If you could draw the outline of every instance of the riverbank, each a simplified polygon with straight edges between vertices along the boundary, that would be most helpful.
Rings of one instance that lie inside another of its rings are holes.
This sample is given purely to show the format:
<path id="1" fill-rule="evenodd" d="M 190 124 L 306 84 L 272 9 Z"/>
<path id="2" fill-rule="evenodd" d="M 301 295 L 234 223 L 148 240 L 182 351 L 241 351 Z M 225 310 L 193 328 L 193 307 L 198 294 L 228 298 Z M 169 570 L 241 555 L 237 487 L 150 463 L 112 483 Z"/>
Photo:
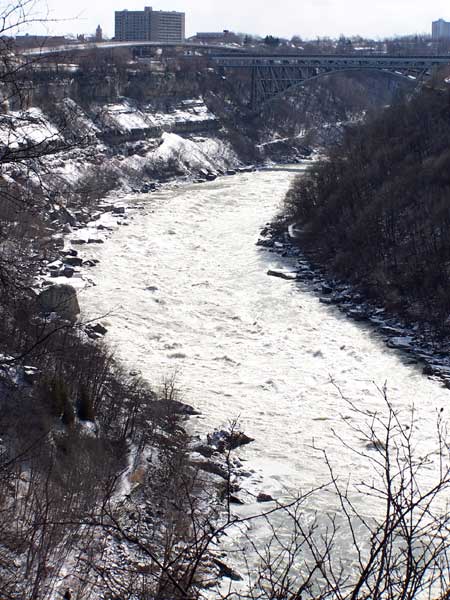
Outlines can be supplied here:
<path id="1" fill-rule="evenodd" d="M 54 286 L 71 286 L 79 301 L 82 316 L 77 326 L 89 338 L 94 341 L 105 339 L 108 329 L 103 317 L 85 313 L 82 300 L 82 291 L 95 286 L 95 268 L 102 263 L 96 256 L 95 250 L 99 244 L 105 244 L 107 254 L 108 243 L 119 230 L 125 227 L 129 227 L 133 220 L 139 219 L 142 211 L 152 211 L 152 193 L 146 195 L 136 194 L 111 194 L 97 205 L 93 205 L 92 210 L 85 210 L 82 221 L 78 221 L 75 215 L 65 208 L 62 215 L 71 223 L 65 225 L 56 235 L 62 246 L 58 251 L 59 256 L 54 260 L 42 263 L 35 289 L 38 294 Z M 224 453 L 227 449 L 227 432 L 222 429 L 207 432 L 202 439 L 198 436 L 192 440 L 192 458 L 194 466 L 214 475 L 219 475 L 214 483 L 219 484 L 221 479 L 232 478 L 234 493 L 239 490 L 238 481 L 249 474 L 238 459 L 232 459 L 230 464 L 226 465 Z M 182 190 L 184 186 L 203 183 L 216 180 L 219 175 L 212 178 L 191 181 L 174 178 L 172 181 L 155 183 L 151 192 L 158 192 Z M 272 167 L 248 165 L 231 170 L 226 174 L 222 174 L 224 180 L 235 175 L 264 171 Z M 173 407 L 176 414 L 187 417 L 198 414 L 193 407 L 178 400 Z M 254 441 L 238 430 L 233 433 L 233 449 Z M 129 374 L 140 376 L 140 372 L 133 368 Z M 235 494 L 234 499 L 236 503 L 243 503 Z M 227 472 L 232 467 L 232 472 Z"/>
<path id="2" fill-rule="evenodd" d="M 233 447 L 251 441 L 242 434 L 229 438 L 223 428 L 195 439 L 188 435 L 185 420 L 199 413 L 179 396 L 176 386 L 160 386 L 156 378 L 140 375 L 137 362 L 131 370 L 121 364 L 108 341 L 107 310 L 99 321 L 96 314 L 78 319 L 84 291 L 96 288 L 95 270 L 108 262 L 96 259 L 94 250 L 107 245 L 118 231 L 126 231 L 142 211 L 151 211 L 152 195 L 191 186 L 214 181 L 220 172 L 205 171 L 202 178 L 195 170 L 181 182 L 174 171 L 168 181 L 154 182 L 143 192 L 113 192 L 99 203 L 94 196 L 85 203 L 53 202 L 40 211 L 43 227 L 32 240 L 33 272 L 38 278 L 27 283 L 27 292 L 3 301 L 4 352 L 0 361 L 0 402 L 6 419 L 1 430 L 2 457 L 11 457 L 12 469 L 33 470 L 28 489 L 36 500 L 43 495 L 41 473 L 46 474 L 49 463 L 55 476 L 48 475 L 54 498 L 69 491 L 74 510 L 66 527 L 61 527 L 42 561 L 52 573 L 50 579 L 41 571 L 35 575 L 43 589 L 63 595 L 69 587 L 76 594 L 90 580 L 96 593 L 102 591 L 95 574 L 100 567 L 106 578 L 127 590 L 138 575 L 150 567 L 155 581 L 164 580 L 167 571 L 144 554 L 137 540 L 143 536 L 157 556 L 163 550 L 165 531 L 172 530 L 177 540 L 192 540 L 202 530 L 202 519 L 224 514 L 224 502 L 235 501 L 244 467 L 228 450 L 228 439 Z M 0 524 L 7 532 L 10 523 L 27 538 L 27 522 L 16 516 L 23 510 L 21 494 L 4 489 L 10 503 Z M 25 596 L 33 580 L 25 574 L 26 562 L 0 544 L 0 553 L 15 563 L 23 577 L 16 577 L 7 584 Z M 208 569 L 209 575 L 237 577 L 218 557 Z M 53 503 L 53 496 L 48 500 L 55 508 L 47 517 L 56 521 L 67 519 L 65 502 Z M 170 551 L 181 569 L 195 567 L 175 543 Z M 238 162 L 225 179 L 252 173 L 255 167 Z M 86 535 L 78 535 L 78 524 L 94 519 L 103 524 L 86 529 Z M 39 453 L 16 460 L 35 440 Z M 60 553 L 59 542 L 72 548 L 68 557 Z M 45 520 L 35 528 L 45 527 L 49 536 L 56 535 Z M 79 480 L 66 480 L 66 474 L 80 472 Z M 39 507 L 29 506 L 30 514 L 39 519 Z M 199 565 L 210 559 L 204 548 Z M 91 562 L 79 566 L 83 556 L 89 554 Z M 89 546 L 95 530 L 95 548 Z M 180 506 L 174 513 L 172 502 Z M 56 176 L 52 186 L 61 182 Z M 31 543 L 27 551 L 35 553 Z"/>
<path id="3" fill-rule="evenodd" d="M 169 190 L 177 191 L 189 186 L 193 182 L 175 181 L 157 184 L 154 189 L 154 193 L 117 196 L 112 194 L 91 211 L 85 209 L 83 221 L 79 221 L 69 210 L 63 210 L 66 219 L 70 219 L 70 227 L 64 226 L 58 235 L 62 246 L 58 251 L 58 258 L 43 265 L 36 290 L 40 292 L 48 288 L 70 285 L 76 292 L 83 315 L 75 326 L 82 337 L 90 338 L 92 344 L 109 345 L 108 337 L 113 332 L 109 325 L 107 313 L 101 317 L 83 310 L 83 291 L 96 287 L 95 269 L 102 266 L 103 261 L 96 258 L 97 250 L 102 246 L 108 255 L 109 245 L 120 230 L 124 231 L 138 221 L 142 212 L 151 212 L 155 194 L 165 193 Z M 174 384 L 170 384 L 170 393 L 168 398 L 166 383 L 161 384 L 153 379 L 146 377 L 155 392 L 155 400 L 164 400 L 165 409 L 171 413 L 185 436 L 188 452 L 187 467 L 198 474 L 198 478 L 202 483 L 202 492 L 190 501 L 203 503 L 202 512 L 218 519 L 223 529 L 223 517 L 231 505 L 241 505 L 253 498 L 241 489 L 243 479 L 250 476 L 248 469 L 235 454 L 235 449 L 253 441 L 241 431 L 237 424 L 231 434 L 226 427 L 212 430 L 203 435 L 190 437 L 185 421 L 199 414 L 192 406 L 186 403 Z M 127 460 L 135 465 L 127 474 L 125 487 L 129 497 L 126 502 L 126 526 L 129 528 L 128 515 L 136 510 L 133 504 L 137 498 L 148 506 L 155 500 L 146 495 L 145 488 L 132 482 L 137 469 L 141 473 L 140 478 L 150 476 L 151 463 L 145 461 L 145 456 L 155 449 L 144 447 L 138 454 L 132 446 Z M 220 551 L 206 552 L 204 559 L 210 562 L 208 580 L 214 572 L 217 578 L 223 577 L 236 580 L 241 578 L 237 571 L 226 564 L 227 560 Z M 127 378 L 139 380 L 142 376 L 138 361 L 126 374 Z M 222 178 L 226 182 L 234 173 L 244 175 L 256 171 L 254 166 L 246 166 Z M 272 500 L 271 496 L 261 491 L 258 495 L 258 502 L 268 502 Z M 171 434 L 168 430 L 166 443 L 170 443 Z M 217 498 L 223 503 L 218 509 Z M 202 187 L 198 181 L 197 186 Z"/>
<path id="4" fill-rule="evenodd" d="M 441 381 L 445 388 L 450 389 L 450 339 L 438 339 L 431 328 L 427 331 L 421 323 L 407 322 L 398 314 L 375 302 L 357 287 L 334 276 L 330 267 L 311 255 L 302 248 L 302 232 L 293 225 L 282 231 L 279 225 L 268 224 L 262 230 L 257 245 L 282 257 L 294 258 L 296 262 L 294 269 L 268 271 L 268 275 L 305 284 L 317 297 L 320 303 L 329 306 L 331 311 L 338 310 L 351 320 L 370 325 L 381 334 L 387 347 L 400 352 L 407 357 L 407 363 L 419 367 L 424 376 Z"/>

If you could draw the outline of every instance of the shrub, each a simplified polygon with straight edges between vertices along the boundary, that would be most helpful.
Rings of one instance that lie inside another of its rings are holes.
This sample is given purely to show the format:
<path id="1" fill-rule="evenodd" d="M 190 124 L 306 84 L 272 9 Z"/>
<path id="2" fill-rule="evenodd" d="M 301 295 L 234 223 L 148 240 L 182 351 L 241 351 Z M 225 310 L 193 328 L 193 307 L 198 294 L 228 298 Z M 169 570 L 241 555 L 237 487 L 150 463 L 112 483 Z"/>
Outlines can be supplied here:
<path id="1" fill-rule="evenodd" d="M 85 386 L 81 386 L 79 393 L 77 409 L 78 416 L 80 420 L 85 421 L 95 421 L 95 413 L 93 400 L 91 394 L 89 394 Z"/>

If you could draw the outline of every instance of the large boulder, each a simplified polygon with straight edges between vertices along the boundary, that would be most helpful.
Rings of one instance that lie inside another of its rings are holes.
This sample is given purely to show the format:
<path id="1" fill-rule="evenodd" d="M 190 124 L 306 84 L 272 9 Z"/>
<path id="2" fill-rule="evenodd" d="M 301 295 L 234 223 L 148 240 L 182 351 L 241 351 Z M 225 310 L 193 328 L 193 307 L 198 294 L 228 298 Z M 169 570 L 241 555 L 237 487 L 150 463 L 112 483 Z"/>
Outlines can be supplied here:
<path id="1" fill-rule="evenodd" d="M 65 284 L 55 284 L 45 289 L 39 294 L 38 299 L 41 309 L 45 312 L 54 312 L 66 319 L 74 322 L 80 312 L 76 291 L 71 285 Z"/>
<path id="2" fill-rule="evenodd" d="M 83 262 L 82 258 L 77 256 L 67 256 L 64 258 L 64 262 L 68 265 L 72 267 L 78 267 L 82 266 Z"/>
<path id="3" fill-rule="evenodd" d="M 262 492 L 260 492 L 257 497 L 256 499 L 258 503 L 274 502 L 274 498 L 269 494 Z"/>
<path id="4" fill-rule="evenodd" d="M 207 444 L 217 449 L 217 451 L 223 453 L 227 450 L 233 450 L 239 447 L 250 443 L 254 441 L 254 438 L 249 437 L 244 433 L 240 431 L 216 430 L 211 434 L 207 435 Z"/>

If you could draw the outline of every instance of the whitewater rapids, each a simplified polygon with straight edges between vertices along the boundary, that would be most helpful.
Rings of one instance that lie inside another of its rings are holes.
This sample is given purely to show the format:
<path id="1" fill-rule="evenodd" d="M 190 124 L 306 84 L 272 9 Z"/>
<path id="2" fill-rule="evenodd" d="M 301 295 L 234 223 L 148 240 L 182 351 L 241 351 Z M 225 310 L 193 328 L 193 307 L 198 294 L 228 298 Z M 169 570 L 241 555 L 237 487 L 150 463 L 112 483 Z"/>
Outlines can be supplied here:
<path id="1" fill-rule="evenodd" d="M 409 364 L 406 357 L 386 347 L 381 336 L 367 325 L 350 321 L 334 307 L 323 306 L 308 285 L 266 276 L 269 268 L 288 268 L 296 263 L 254 246 L 262 227 L 275 215 L 295 173 L 287 170 L 241 174 L 208 183 L 168 187 L 145 198 L 145 207 L 124 227 L 115 232 L 104 246 L 94 248 L 100 264 L 92 273 L 97 285 L 85 291 L 80 299 L 88 317 L 108 315 L 102 320 L 108 324 L 107 341 L 130 370 L 139 370 L 153 385 L 175 372 L 184 400 L 202 413 L 191 420 L 193 430 L 204 435 L 238 417 L 242 429 L 256 441 L 239 452 L 250 475 L 242 484 L 255 493 L 262 491 L 282 500 L 330 480 L 320 449 L 326 449 L 337 476 L 357 482 L 369 480 L 372 469 L 364 457 L 374 451 L 353 429 L 361 417 L 352 411 L 346 399 L 374 413 L 386 409 L 380 389 L 387 382 L 388 396 L 406 424 L 411 420 L 411 405 L 415 405 L 417 442 L 423 455 L 434 446 L 437 416 L 442 407 L 447 410 L 449 391 L 422 375 L 421 367 Z M 331 504 L 331 491 L 324 491 L 314 501 L 314 510 L 327 512 Z M 356 454 L 342 444 L 338 435 L 361 452 Z M 254 513 L 256 505 L 240 508 L 241 515 Z"/>

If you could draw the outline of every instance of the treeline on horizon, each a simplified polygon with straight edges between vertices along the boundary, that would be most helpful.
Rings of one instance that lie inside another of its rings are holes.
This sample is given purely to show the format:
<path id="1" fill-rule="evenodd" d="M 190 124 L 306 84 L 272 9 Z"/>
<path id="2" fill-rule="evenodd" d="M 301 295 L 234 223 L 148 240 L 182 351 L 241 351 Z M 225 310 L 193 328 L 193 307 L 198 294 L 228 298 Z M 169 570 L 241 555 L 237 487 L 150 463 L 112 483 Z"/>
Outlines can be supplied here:
<path id="1" fill-rule="evenodd" d="M 285 199 L 283 219 L 302 226 L 301 245 L 336 276 L 358 285 L 364 292 L 390 309 L 422 323 L 429 323 L 440 332 L 450 332 L 450 90 L 426 88 L 411 99 L 403 97 L 382 112 L 370 117 L 364 122 L 347 129 L 341 142 L 329 149 L 327 155 L 295 180 Z"/>

